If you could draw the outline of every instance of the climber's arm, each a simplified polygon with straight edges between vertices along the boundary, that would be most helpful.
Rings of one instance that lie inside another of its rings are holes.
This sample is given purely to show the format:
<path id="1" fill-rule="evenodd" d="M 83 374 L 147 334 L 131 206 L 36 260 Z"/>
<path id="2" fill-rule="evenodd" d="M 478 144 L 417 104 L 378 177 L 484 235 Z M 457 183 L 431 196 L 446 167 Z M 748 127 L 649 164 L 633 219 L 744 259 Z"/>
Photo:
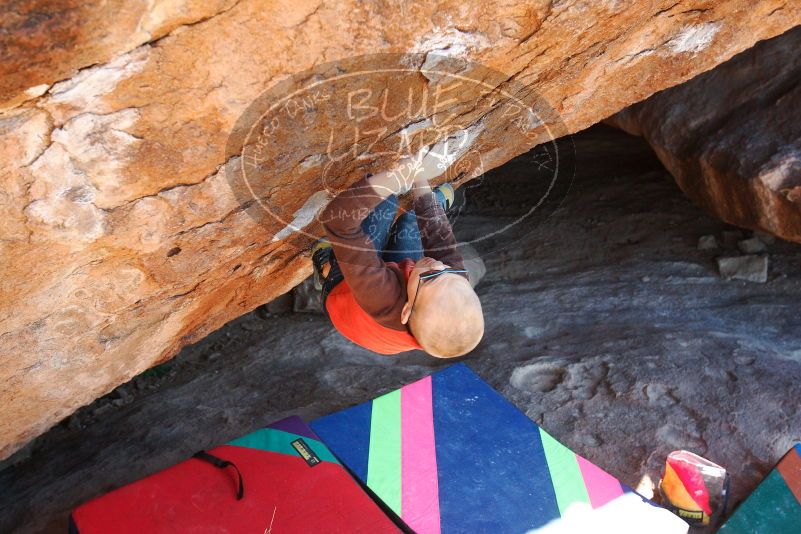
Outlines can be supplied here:
<path id="1" fill-rule="evenodd" d="M 463 259 L 457 248 L 457 243 L 446 214 L 442 206 L 438 203 L 428 182 L 445 172 L 442 154 L 442 145 L 437 145 L 429 151 L 420 163 L 420 171 L 414 177 L 413 185 L 414 203 L 414 208 L 425 256 L 438 260 L 454 269 L 464 269 Z"/>
<path id="2" fill-rule="evenodd" d="M 454 269 L 464 269 L 463 259 L 457 248 L 457 243 L 446 214 L 442 207 L 436 200 L 433 193 L 429 188 L 428 193 L 415 197 L 414 206 L 417 221 L 425 256 L 438 260 Z"/>
<path id="3" fill-rule="evenodd" d="M 389 268 L 381 258 L 370 238 L 362 229 L 362 223 L 378 204 L 392 194 L 401 192 L 401 184 L 388 172 L 364 178 L 337 196 L 322 212 L 320 218 L 331 244 L 343 275 L 359 305 L 380 324 L 398 329 L 400 312 L 406 299 L 402 277 L 397 269 Z"/>

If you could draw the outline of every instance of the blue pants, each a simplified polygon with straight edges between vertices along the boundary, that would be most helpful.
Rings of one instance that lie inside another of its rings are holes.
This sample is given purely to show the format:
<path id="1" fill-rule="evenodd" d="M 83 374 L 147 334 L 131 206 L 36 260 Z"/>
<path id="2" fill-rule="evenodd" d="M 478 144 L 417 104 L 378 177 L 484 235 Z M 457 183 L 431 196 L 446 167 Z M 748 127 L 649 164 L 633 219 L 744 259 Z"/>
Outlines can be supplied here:
<path id="1" fill-rule="evenodd" d="M 423 257 L 423 248 L 414 210 L 402 213 L 395 222 L 394 220 L 399 208 L 398 201 L 396 195 L 390 195 L 377 206 L 362 223 L 361 228 L 370 238 L 378 254 L 385 261 L 398 263 L 404 259 L 418 260 Z M 444 207 L 446 201 L 444 195 L 438 190 L 434 191 L 436 200 Z"/>

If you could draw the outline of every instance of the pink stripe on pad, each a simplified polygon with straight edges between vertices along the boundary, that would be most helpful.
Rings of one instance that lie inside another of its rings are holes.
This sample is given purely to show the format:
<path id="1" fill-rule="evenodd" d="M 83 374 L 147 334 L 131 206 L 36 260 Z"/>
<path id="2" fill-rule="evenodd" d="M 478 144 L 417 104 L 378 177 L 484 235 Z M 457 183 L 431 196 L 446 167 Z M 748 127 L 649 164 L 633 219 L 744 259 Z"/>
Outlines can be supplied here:
<path id="1" fill-rule="evenodd" d="M 401 482 L 402 500 L 402 519 L 412 529 L 419 534 L 440 534 L 440 518 L 437 469 L 434 431 L 431 376 L 401 388 L 401 444 L 402 478 Z"/>
<path id="2" fill-rule="evenodd" d="M 576 455 L 579 466 L 590 501 L 593 508 L 598 508 L 620 496 L 624 493 L 620 482 L 615 478 L 597 466 L 580 456 Z"/>

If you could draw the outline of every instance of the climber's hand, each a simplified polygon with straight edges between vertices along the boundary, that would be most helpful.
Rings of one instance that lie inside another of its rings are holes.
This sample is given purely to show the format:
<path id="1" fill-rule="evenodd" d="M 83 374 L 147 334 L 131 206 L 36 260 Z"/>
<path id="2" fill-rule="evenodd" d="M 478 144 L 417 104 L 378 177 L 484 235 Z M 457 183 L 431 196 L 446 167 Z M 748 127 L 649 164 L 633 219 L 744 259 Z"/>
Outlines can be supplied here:
<path id="1" fill-rule="evenodd" d="M 387 172 L 382 184 L 390 193 L 403 194 L 413 189 L 427 187 L 429 182 L 441 175 L 468 149 L 468 140 L 469 134 L 467 130 L 459 130 L 433 145 L 423 147 L 415 154 L 401 159 L 393 170 Z"/>
<path id="2" fill-rule="evenodd" d="M 468 140 L 469 134 L 467 130 L 459 130 L 426 149 L 426 151 L 420 159 L 419 171 L 415 176 L 416 187 L 424 182 L 427 183 L 441 175 L 465 152 L 468 147 Z"/>
<path id="3" fill-rule="evenodd" d="M 405 193 L 411 190 L 418 181 L 423 179 L 430 174 L 426 166 L 432 163 L 425 160 L 430 148 L 427 146 L 422 148 L 415 154 L 404 158 L 399 161 L 397 167 L 392 171 L 398 184 L 399 193 Z"/>

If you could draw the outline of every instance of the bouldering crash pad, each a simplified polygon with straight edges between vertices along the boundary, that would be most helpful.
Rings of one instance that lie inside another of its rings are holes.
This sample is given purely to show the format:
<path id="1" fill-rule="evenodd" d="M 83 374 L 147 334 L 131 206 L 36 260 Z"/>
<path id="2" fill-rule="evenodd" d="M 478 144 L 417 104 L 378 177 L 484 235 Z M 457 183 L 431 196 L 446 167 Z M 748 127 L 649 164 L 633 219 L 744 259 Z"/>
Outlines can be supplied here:
<path id="1" fill-rule="evenodd" d="M 97 533 L 233 532 L 340 532 L 387 533 L 400 531 L 371 499 L 306 424 L 296 416 L 268 426 L 164 470 L 87 502 L 75 509 L 70 518 L 70 533 L 90 534 Z"/>
<path id="2" fill-rule="evenodd" d="M 738 506 L 732 515 L 718 531 L 724 534 L 745 534 L 758 533 L 793 534 L 801 531 L 801 442 L 789 450 L 749 497 Z"/>
<path id="3" fill-rule="evenodd" d="M 608 473 L 568 449 L 522 413 L 463 364 L 458 364 L 373 400 L 313 421 L 310 425 L 338 458 L 399 518 L 417 534 L 461 532 L 528 532 L 541 528 L 543 532 L 566 532 L 590 523 L 594 532 L 687 532 L 687 523 L 637 494 Z"/>

